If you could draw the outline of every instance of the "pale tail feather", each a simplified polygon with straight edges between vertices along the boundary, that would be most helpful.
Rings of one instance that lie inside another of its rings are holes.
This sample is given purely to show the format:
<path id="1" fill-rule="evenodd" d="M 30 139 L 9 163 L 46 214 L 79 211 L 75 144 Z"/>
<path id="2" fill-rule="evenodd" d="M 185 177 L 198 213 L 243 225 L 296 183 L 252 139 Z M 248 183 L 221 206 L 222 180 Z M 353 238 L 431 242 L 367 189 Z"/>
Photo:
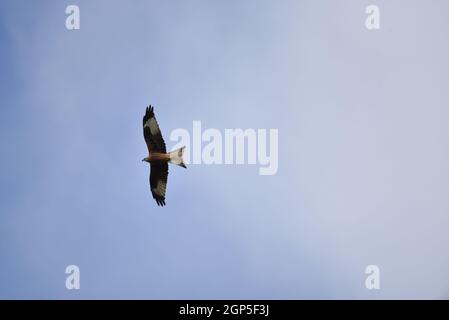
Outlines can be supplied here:
<path id="1" fill-rule="evenodd" d="M 183 159 L 183 155 L 185 148 L 185 146 L 171 152 L 169 152 L 170 157 L 170 161 L 169 162 L 173 164 L 178 165 L 182 167 L 186 168 L 186 166 L 184 163 Z"/>

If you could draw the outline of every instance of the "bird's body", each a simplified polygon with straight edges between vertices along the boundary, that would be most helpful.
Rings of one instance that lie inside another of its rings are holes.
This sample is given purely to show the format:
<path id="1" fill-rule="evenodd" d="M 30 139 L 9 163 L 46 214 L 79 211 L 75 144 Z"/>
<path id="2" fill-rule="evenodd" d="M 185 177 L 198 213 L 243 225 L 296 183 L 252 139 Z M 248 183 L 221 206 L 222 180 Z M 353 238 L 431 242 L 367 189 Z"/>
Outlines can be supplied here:
<path id="1" fill-rule="evenodd" d="M 170 155 L 171 154 L 167 153 L 151 152 L 148 157 L 144 159 L 145 161 L 150 163 L 165 162 L 169 162 L 170 160 Z"/>
<path id="2" fill-rule="evenodd" d="M 182 158 L 185 147 L 183 147 L 174 151 L 167 153 L 165 144 L 158 124 L 154 115 L 154 110 L 152 106 L 146 107 L 146 112 L 143 118 L 143 128 L 145 141 L 148 147 L 149 155 L 141 161 L 149 162 L 151 166 L 150 181 L 151 192 L 158 205 L 163 206 L 165 205 L 165 197 L 168 174 L 168 163 L 175 164 L 186 168 Z"/>

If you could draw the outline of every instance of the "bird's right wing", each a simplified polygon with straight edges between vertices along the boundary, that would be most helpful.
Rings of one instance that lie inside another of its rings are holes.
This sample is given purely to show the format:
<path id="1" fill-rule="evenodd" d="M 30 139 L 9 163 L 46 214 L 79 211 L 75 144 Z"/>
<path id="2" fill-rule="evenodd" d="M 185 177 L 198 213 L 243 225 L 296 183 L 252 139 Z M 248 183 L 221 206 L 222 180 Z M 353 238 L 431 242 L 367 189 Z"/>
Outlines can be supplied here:
<path id="1" fill-rule="evenodd" d="M 157 163 L 152 163 L 151 165 L 150 180 L 150 184 L 151 190 L 153 197 L 156 201 L 159 206 L 165 206 L 165 199 L 166 189 L 168 174 L 168 162 L 159 162 Z"/>

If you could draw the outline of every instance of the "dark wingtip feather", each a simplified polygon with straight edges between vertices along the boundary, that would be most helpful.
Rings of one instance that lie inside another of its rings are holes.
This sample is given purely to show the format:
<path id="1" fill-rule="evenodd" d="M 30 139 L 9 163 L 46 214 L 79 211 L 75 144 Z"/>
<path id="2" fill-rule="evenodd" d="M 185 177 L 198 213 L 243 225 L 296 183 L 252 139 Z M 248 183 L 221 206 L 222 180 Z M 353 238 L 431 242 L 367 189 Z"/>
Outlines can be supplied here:
<path id="1" fill-rule="evenodd" d="M 157 202 L 158 206 L 161 206 L 162 207 L 166 205 L 165 200 L 166 199 L 155 198 L 156 202 Z"/>
<path id="2" fill-rule="evenodd" d="M 154 117 L 154 110 L 153 112 L 154 108 L 150 105 L 146 107 L 145 116 L 144 114 L 143 121 L 143 125 L 145 125 L 145 122 L 149 119 L 153 117 Z"/>
<path id="3" fill-rule="evenodd" d="M 154 108 L 150 105 L 146 107 L 145 116 L 145 118 L 149 118 L 153 116 L 154 116 Z"/>

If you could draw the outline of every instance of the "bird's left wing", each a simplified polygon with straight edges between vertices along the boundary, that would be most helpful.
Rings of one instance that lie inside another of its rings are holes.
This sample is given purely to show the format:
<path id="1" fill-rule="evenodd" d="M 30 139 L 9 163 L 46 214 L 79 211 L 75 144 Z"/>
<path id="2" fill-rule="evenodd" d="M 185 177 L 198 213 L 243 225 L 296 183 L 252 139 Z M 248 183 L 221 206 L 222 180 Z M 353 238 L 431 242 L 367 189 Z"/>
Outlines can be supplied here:
<path id="1" fill-rule="evenodd" d="M 166 146 L 162 136 L 161 131 L 155 117 L 154 113 L 154 109 L 151 105 L 146 108 L 146 112 L 143 118 L 143 130 L 145 141 L 147 145 L 149 152 L 155 152 L 166 153 Z"/>
<path id="2" fill-rule="evenodd" d="M 166 189 L 168 174 L 168 163 L 164 162 L 159 162 L 157 163 L 152 163 L 151 165 L 150 180 L 150 184 L 151 190 L 153 197 L 156 201 L 159 206 L 165 206 L 165 197 Z"/>

